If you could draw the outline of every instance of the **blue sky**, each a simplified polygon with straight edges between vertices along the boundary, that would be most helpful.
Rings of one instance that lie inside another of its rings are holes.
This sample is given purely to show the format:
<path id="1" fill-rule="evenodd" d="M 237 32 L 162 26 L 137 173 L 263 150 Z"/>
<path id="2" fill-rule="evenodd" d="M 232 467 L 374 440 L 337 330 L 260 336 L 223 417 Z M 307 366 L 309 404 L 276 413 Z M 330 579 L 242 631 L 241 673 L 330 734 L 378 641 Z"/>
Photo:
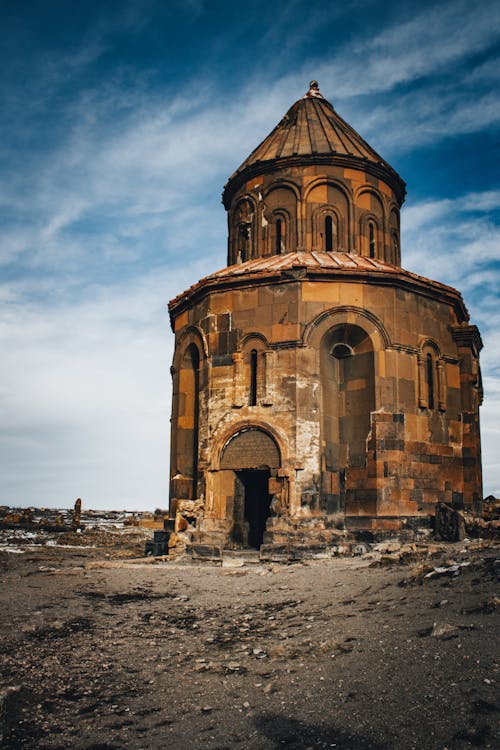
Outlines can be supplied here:
<path id="1" fill-rule="evenodd" d="M 4 0 L 0 8 L 0 94 L 3 105 L 0 132 L 0 503 L 69 506 L 78 495 L 88 507 L 151 509 L 168 504 L 168 452 L 172 344 L 166 302 L 199 278 L 226 265 L 226 215 L 219 198 L 226 179 L 315 79 L 337 110 L 407 181 L 408 195 L 402 217 L 402 266 L 460 289 L 485 342 L 482 359 L 485 394 L 482 422 L 485 493 L 500 495 L 500 367 L 500 307 L 497 289 L 500 265 L 500 3 L 487 0 L 439 2 L 251 0 L 245 4 L 213 0 L 28 2 Z"/>

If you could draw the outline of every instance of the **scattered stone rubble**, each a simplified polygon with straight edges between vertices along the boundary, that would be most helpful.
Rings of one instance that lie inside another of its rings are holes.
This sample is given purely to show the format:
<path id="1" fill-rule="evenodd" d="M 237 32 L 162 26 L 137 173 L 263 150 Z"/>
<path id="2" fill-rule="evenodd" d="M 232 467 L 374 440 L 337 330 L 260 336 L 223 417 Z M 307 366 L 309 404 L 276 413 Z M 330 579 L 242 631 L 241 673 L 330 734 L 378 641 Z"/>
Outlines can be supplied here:
<path id="1" fill-rule="evenodd" d="M 1 679 L 12 689 L 6 694 L 4 732 L 6 750 L 53 750 L 69 746 L 78 750 L 138 750 L 150 747 L 209 749 L 231 747 L 266 750 L 286 745 L 293 750 L 330 747 L 404 750 L 413 748 L 466 750 L 473 746 L 495 748 L 495 688 L 499 678 L 494 651 L 495 624 L 498 616 L 498 543 L 493 540 L 403 542 L 395 538 L 359 544 L 354 557 L 306 560 L 287 565 L 263 562 L 224 569 L 186 559 L 144 558 L 140 561 L 83 559 L 76 550 L 64 548 L 35 555 L 11 559 L 2 576 L 0 627 Z M 14 580 L 20 593 L 8 598 Z M 59 597 L 51 593 L 57 579 Z"/>

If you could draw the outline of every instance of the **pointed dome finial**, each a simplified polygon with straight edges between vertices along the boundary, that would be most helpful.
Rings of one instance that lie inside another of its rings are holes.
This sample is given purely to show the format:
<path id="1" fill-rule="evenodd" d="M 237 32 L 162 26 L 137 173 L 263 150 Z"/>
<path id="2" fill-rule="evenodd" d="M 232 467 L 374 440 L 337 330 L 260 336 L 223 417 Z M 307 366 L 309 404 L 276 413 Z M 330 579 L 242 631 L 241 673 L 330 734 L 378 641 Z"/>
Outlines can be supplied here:
<path id="1" fill-rule="evenodd" d="M 309 89 L 303 98 L 305 99 L 310 98 L 319 98 L 324 99 L 324 98 L 319 89 L 319 83 L 315 80 L 311 80 L 309 85 Z"/>

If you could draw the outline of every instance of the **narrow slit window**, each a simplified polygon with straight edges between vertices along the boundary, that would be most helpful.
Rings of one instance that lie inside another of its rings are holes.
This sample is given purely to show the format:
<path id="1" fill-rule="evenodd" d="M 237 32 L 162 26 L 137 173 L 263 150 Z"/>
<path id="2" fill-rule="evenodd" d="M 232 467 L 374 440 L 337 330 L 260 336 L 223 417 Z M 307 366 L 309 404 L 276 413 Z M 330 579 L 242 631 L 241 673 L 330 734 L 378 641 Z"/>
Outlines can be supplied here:
<path id="1" fill-rule="evenodd" d="M 426 363 L 427 384 L 428 392 L 428 409 L 434 409 L 434 373 L 433 358 L 431 354 L 427 354 Z"/>
<path id="2" fill-rule="evenodd" d="M 375 258 L 376 243 L 375 238 L 375 227 L 373 222 L 369 222 L 369 254 L 370 258 Z"/>
<path id="3" fill-rule="evenodd" d="M 325 219 L 325 251 L 329 252 L 333 251 L 333 221 L 331 216 L 327 215 Z"/>
<path id="4" fill-rule="evenodd" d="M 257 403 L 257 386 L 258 364 L 258 354 L 257 350 L 253 349 L 250 353 L 250 379 L 249 402 L 249 406 L 255 406 Z"/>
<path id="5" fill-rule="evenodd" d="M 398 239 L 396 234 L 394 234 L 393 237 L 393 251 L 394 257 L 393 259 L 395 264 L 399 263 L 398 262 L 399 256 L 399 248 Z"/>

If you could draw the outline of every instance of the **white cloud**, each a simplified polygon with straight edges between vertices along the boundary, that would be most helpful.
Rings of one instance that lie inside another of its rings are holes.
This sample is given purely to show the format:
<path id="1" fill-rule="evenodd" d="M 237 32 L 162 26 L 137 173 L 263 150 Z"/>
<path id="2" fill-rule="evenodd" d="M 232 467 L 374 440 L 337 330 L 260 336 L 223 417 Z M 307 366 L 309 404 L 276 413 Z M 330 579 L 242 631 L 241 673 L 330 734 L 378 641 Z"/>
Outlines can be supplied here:
<path id="1" fill-rule="evenodd" d="M 484 486 L 485 493 L 500 496 L 500 464 L 498 460 L 498 447 L 500 416 L 500 367 L 498 357 L 500 349 L 500 315 L 498 301 L 500 246 L 500 228 L 492 216 L 500 207 L 500 194 L 497 190 L 464 194 L 457 198 L 422 202 L 402 210 L 402 244 L 403 266 L 417 273 L 458 288 L 463 294 L 471 315 L 471 322 L 479 326 L 484 344 L 481 360 L 485 398 L 481 413 L 481 422 Z"/>
<path id="2" fill-rule="evenodd" d="M 341 98 L 386 91 L 444 69 L 469 56 L 488 49 L 500 36 L 500 20 L 493 3 L 472 4 L 463 0 L 453 0 L 447 3 L 440 3 L 431 8 L 425 7 L 408 21 L 400 21 L 396 13 L 394 22 L 375 35 L 367 34 L 362 38 L 345 45 L 330 59 L 322 62 L 317 66 L 318 76 Z"/>
<path id="3" fill-rule="evenodd" d="M 149 507 L 167 502 L 170 337 L 166 302 L 201 277 L 226 264 L 226 218 L 218 196 L 226 179 L 306 89 L 309 78 L 319 78 L 322 90 L 364 126 L 358 129 L 377 147 L 405 150 L 457 134 L 475 132 L 499 122 L 497 92 L 474 86 L 491 84 L 498 72 L 493 64 L 483 62 L 452 82 L 452 72 L 475 53 L 484 52 L 498 35 L 500 22 L 487 3 L 476 5 L 454 1 L 415 13 L 410 20 L 395 20 L 381 32 L 359 37 L 318 59 L 302 58 L 292 74 L 277 75 L 278 63 L 325 19 L 339 13 L 338 6 L 308 19 L 265 70 L 253 66 L 239 91 L 230 90 L 205 73 L 153 93 L 147 70 L 132 78 L 128 69 L 93 88 L 82 89 L 56 111 L 61 137 L 46 140 L 45 150 L 21 150 L 9 161 L 5 145 L 0 207 L 5 222 L 0 238 L 0 262 L 10 269 L 18 261 L 18 275 L 0 285 L 0 343 L 4 357 L 0 384 L 0 437 L 6 467 L 1 476 L 0 502 L 36 502 L 29 489 L 39 482 L 40 501 L 68 504 L 79 494 L 89 503 L 133 505 L 140 496 Z M 495 357 L 500 344 L 494 333 L 499 232 L 492 213 L 500 206 L 498 190 L 411 205 L 404 211 L 403 265 L 463 290 L 474 318 L 480 323 L 486 347 L 482 358 L 488 399 L 484 410 L 485 464 L 498 489 L 500 475 L 492 446 L 500 415 Z M 107 51 L 113 26 L 104 15 L 100 26 L 71 57 L 50 58 L 39 76 L 40 95 L 26 101 L 27 115 L 34 120 L 51 105 L 60 86 Z M 189 19 L 196 19 L 209 8 L 200 0 L 193 0 L 184 8 Z M 141 21 L 139 4 L 129 3 L 124 25 Z M 375 106 L 371 96 L 398 88 L 399 94 Z M 447 82 L 424 81 L 439 69 Z M 425 83 L 411 92 L 402 87 L 418 80 Z M 271 28 L 262 44 L 269 46 L 275 31 Z M 31 126 L 19 120 L 21 130 Z"/>

